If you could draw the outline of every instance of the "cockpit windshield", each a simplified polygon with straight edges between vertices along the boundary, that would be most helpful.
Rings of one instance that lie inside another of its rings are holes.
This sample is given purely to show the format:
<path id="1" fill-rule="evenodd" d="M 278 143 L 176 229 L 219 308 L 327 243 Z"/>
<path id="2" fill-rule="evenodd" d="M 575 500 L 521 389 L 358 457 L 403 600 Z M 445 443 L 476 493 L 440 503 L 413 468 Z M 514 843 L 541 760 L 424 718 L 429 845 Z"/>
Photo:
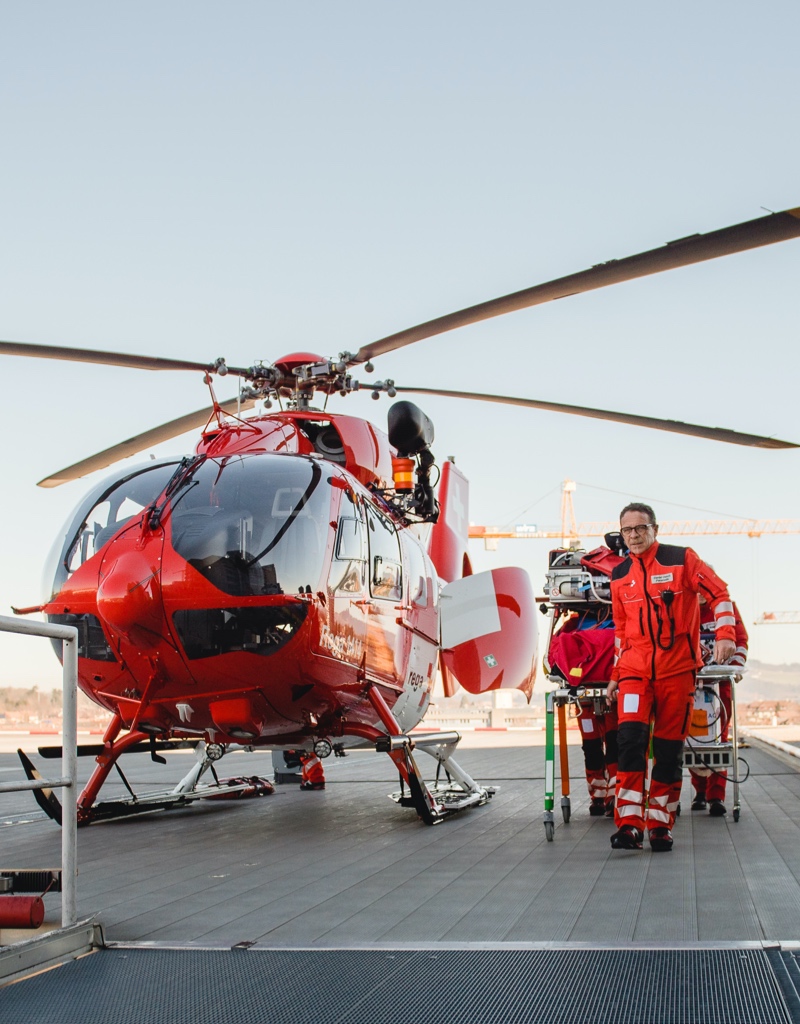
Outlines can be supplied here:
<path id="1" fill-rule="evenodd" d="M 330 475 L 319 462 L 310 459 L 258 453 L 203 461 L 182 483 L 173 498 L 169 520 L 173 549 L 217 588 L 230 595 L 249 596 L 309 593 L 318 590 L 323 569 L 330 518 L 331 490 L 321 482 Z"/>

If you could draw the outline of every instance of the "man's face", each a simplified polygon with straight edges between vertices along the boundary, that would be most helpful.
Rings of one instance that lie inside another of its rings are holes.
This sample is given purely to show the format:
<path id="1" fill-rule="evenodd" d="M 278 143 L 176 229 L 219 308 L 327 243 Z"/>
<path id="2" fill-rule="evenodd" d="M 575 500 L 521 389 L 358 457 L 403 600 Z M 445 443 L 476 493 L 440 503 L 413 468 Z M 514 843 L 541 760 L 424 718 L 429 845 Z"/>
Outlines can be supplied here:
<path id="1" fill-rule="evenodd" d="M 620 519 L 620 531 L 624 541 L 632 554 L 641 555 L 655 542 L 658 531 L 658 527 L 650 523 L 649 518 L 645 513 L 634 511 L 625 513 Z"/>

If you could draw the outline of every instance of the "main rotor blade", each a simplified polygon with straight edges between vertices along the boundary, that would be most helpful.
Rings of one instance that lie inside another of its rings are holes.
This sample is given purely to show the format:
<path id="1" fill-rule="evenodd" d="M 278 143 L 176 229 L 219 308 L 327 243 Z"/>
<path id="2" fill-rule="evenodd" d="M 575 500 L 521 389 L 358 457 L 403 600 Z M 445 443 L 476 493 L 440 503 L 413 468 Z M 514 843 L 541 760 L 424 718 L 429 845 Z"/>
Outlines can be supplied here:
<path id="1" fill-rule="evenodd" d="M 448 390 L 394 386 L 397 393 L 411 393 L 470 399 L 519 406 L 575 415 L 673 432 L 718 441 L 748 446 L 773 449 L 796 448 L 800 445 L 770 437 L 749 434 L 718 427 L 708 427 L 667 419 L 661 419 L 644 416 L 529 399 Z"/>
<path id="2" fill-rule="evenodd" d="M 475 305 L 396 333 L 361 347 L 352 362 L 363 362 L 423 339 L 510 312 L 633 279 L 800 236 L 800 206 L 705 234 L 694 234 L 641 254 L 596 265 L 590 269 Z"/>
<path id="3" fill-rule="evenodd" d="M 87 475 L 97 470 L 105 468 L 124 458 L 136 454 L 146 448 L 180 435 L 190 430 L 204 427 L 212 414 L 212 409 L 208 407 L 178 418 L 135 436 L 66 468 L 40 481 L 37 486 L 49 488 L 55 487 Z M 238 399 L 233 399 L 219 404 L 221 410 L 227 413 L 235 413 L 238 406 Z M 242 401 L 241 408 L 242 412 L 254 405 L 253 400 Z"/>
<path id="4" fill-rule="evenodd" d="M 216 371 L 216 364 L 128 354 L 59 346 L 50 346 L 9 341 L 0 341 L 0 355 L 8 355 L 63 360 L 150 370 L 196 370 L 204 373 Z M 246 375 L 247 370 L 235 367 L 226 367 L 227 372 L 236 375 Z"/>

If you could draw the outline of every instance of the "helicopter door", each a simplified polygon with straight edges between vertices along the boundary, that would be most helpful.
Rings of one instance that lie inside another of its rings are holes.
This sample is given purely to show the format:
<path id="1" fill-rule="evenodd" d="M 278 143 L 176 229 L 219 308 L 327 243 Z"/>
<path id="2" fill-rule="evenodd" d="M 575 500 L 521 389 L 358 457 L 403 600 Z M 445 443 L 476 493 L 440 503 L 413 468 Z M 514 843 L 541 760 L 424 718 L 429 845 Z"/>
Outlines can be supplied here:
<path id="1" fill-rule="evenodd" d="M 366 636 L 366 610 L 369 602 L 368 591 L 368 548 L 366 536 L 366 525 L 357 506 L 352 506 L 339 518 L 334 553 L 329 576 L 332 616 L 322 629 L 321 645 L 325 653 L 359 668 L 363 661 Z"/>
<path id="2" fill-rule="evenodd" d="M 428 708 L 438 663 L 438 644 L 439 624 L 438 607 L 439 587 L 434 567 L 417 536 L 409 529 L 400 534 L 403 549 L 405 576 L 404 586 L 405 600 L 398 606 L 400 622 L 409 647 L 404 663 L 404 689 L 391 710 L 404 731 L 408 731 L 420 722 Z"/>
<path id="3" fill-rule="evenodd" d="M 406 599 L 402 606 L 402 620 L 404 625 L 416 633 L 424 635 L 438 646 L 439 630 L 439 616 L 438 612 L 439 588 L 436 571 L 422 544 L 411 530 L 405 530 L 401 536 L 406 571 L 405 586 Z"/>
<path id="4" fill-rule="evenodd" d="M 382 679 L 401 685 L 403 681 L 401 677 L 405 663 L 403 648 L 407 632 L 397 622 L 398 615 L 397 606 L 402 603 L 403 591 L 402 562 L 399 538 L 393 522 L 368 504 L 366 510 L 369 555 L 368 572 L 369 601 L 366 605 L 366 654 L 365 663 L 368 676 Z"/>

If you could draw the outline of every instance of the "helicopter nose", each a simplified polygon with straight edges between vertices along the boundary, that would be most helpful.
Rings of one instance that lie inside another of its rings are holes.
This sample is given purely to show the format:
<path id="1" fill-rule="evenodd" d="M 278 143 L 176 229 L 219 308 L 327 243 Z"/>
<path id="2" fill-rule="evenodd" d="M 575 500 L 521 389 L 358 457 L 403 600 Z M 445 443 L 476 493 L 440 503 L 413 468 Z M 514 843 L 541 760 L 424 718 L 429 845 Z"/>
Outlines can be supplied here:
<path id="1" fill-rule="evenodd" d="M 158 579 L 160 568 L 153 566 L 143 550 L 130 550 L 119 553 L 108 567 L 103 566 L 103 577 L 97 591 L 97 606 L 100 617 L 114 630 L 140 645 L 153 646 L 161 640 L 162 608 L 161 591 Z"/>

